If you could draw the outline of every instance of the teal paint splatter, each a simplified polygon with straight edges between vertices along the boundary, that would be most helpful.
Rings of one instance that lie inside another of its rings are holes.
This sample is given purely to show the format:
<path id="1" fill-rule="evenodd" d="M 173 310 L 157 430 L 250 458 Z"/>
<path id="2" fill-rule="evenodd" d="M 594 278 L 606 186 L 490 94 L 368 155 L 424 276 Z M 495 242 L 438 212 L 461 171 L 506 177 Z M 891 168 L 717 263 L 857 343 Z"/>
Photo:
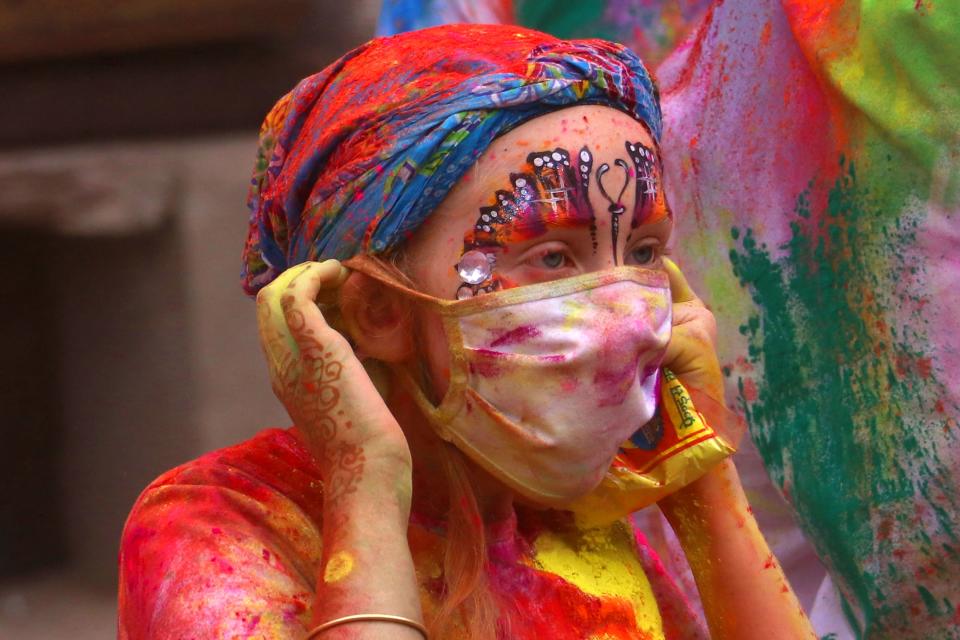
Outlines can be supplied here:
<path id="1" fill-rule="evenodd" d="M 917 224 L 902 216 L 889 223 L 890 203 L 877 202 L 859 185 L 855 168 L 841 159 L 842 175 L 826 195 L 826 206 L 814 216 L 811 204 L 813 186 L 798 198 L 789 239 L 775 260 L 749 227 L 730 231 L 737 245 L 729 254 L 735 276 L 748 289 L 758 311 L 739 329 L 749 340 L 748 357 L 763 372 L 753 402 L 744 397 L 744 378 L 738 379 L 741 405 L 771 477 L 795 506 L 802 525 L 824 559 L 847 602 L 861 612 L 866 623 L 864 638 L 909 627 L 924 600 L 928 617 L 952 616 L 954 611 L 928 604 L 922 591 L 913 603 L 900 594 L 915 593 L 913 572 L 919 565 L 946 585 L 960 570 L 955 554 L 944 553 L 943 542 L 956 541 L 957 497 L 951 494 L 950 466 L 940 461 L 928 435 L 944 428 L 933 408 L 943 391 L 924 355 L 924 324 L 919 316 L 904 326 L 894 326 L 892 310 L 920 302 L 898 298 L 897 280 L 918 276 L 920 266 L 910 259 Z M 909 556 L 907 572 L 894 560 Z"/>
<path id="2" fill-rule="evenodd" d="M 921 597 L 928 611 L 932 615 L 940 615 L 940 608 L 938 603 L 935 598 L 928 589 L 921 585 L 917 585 L 917 590 Z"/>
<path id="3" fill-rule="evenodd" d="M 559 11 L 553 3 L 526 0 L 515 4 L 518 24 L 550 33 L 561 38 L 572 38 L 593 37 L 612 39 L 614 34 L 602 20 L 606 2 L 602 0 L 580 0 Z"/>
<path id="4" fill-rule="evenodd" d="M 561 3 L 538 0 L 514 0 L 513 7 L 519 24 L 549 33 L 561 38 L 600 38 L 625 44 L 639 54 L 647 65 L 652 67 L 664 59 L 699 21 L 712 4 L 711 0 L 660 0 L 654 3 L 647 0 L 579 0 Z"/>

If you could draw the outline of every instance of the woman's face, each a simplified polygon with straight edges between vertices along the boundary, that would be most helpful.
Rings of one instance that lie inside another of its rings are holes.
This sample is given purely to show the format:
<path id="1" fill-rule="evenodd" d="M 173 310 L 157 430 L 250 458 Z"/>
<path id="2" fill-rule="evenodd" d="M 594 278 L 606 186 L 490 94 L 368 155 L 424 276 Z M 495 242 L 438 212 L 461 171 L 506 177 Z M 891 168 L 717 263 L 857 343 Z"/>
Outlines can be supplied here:
<path id="1" fill-rule="evenodd" d="M 407 246 L 408 272 L 420 290 L 438 298 L 452 299 L 483 295 L 489 291 L 538 283 L 628 264 L 662 270 L 661 257 L 673 225 L 664 195 L 660 166 L 651 137 L 644 126 L 618 110 L 600 106 L 576 106 L 535 118 L 497 139 L 460 181 Z M 444 394 L 448 377 L 447 348 L 438 320 L 424 332 L 423 348 L 439 397 Z"/>

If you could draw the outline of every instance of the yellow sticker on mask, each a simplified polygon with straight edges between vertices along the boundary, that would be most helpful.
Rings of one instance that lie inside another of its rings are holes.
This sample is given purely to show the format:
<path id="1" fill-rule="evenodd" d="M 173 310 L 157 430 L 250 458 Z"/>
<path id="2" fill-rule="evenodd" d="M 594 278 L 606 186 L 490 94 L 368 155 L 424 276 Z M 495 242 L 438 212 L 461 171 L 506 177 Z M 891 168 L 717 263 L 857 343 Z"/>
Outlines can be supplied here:
<path id="1" fill-rule="evenodd" d="M 601 484 L 591 493 L 575 502 L 570 508 L 576 515 L 578 523 L 586 527 L 603 525 L 650 505 L 702 476 L 705 472 L 735 451 L 709 424 L 705 416 L 697 410 L 688 391 L 671 371 L 664 368 L 658 408 L 655 416 L 624 443 Z"/>

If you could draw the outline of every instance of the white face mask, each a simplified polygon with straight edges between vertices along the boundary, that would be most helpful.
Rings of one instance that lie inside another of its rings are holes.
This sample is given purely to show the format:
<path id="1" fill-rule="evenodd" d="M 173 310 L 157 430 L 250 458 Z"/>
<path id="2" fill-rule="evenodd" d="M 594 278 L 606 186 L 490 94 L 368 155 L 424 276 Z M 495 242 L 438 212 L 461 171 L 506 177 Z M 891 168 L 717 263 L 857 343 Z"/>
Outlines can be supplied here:
<path id="1" fill-rule="evenodd" d="M 561 506 L 591 491 L 600 483 L 622 443 L 654 416 L 658 395 L 660 362 L 671 334 L 671 300 L 667 273 L 628 266 L 551 282 L 508 289 L 461 301 L 441 300 L 411 290 L 396 282 L 372 261 L 354 259 L 346 264 L 427 303 L 441 316 L 450 346 L 450 384 L 439 406 L 433 405 L 407 370 L 397 371 L 440 437 L 453 443 L 484 469 L 527 498 L 547 506 Z"/>

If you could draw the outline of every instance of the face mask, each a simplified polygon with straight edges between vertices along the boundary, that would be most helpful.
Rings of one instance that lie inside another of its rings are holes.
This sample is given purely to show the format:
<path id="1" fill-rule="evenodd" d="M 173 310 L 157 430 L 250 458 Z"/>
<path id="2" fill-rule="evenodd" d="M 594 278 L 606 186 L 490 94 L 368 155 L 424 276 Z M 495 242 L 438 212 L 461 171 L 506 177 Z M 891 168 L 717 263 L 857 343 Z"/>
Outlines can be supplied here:
<path id="1" fill-rule="evenodd" d="M 376 261 L 356 257 L 345 263 L 428 305 L 441 316 L 450 349 L 450 383 L 438 407 L 431 403 L 410 372 L 399 368 L 397 372 L 440 437 L 453 443 L 474 461 L 524 497 L 548 506 L 560 506 L 585 494 L 599 484 L 621 445 L 655 415 L 660 379 L 659 365 L 671 334 L 671 297 L 666 273 L 627 266 L 546 283 L 503 290 L 460 301 L 438 299 L 410 289 L 395 281 Z"/>

